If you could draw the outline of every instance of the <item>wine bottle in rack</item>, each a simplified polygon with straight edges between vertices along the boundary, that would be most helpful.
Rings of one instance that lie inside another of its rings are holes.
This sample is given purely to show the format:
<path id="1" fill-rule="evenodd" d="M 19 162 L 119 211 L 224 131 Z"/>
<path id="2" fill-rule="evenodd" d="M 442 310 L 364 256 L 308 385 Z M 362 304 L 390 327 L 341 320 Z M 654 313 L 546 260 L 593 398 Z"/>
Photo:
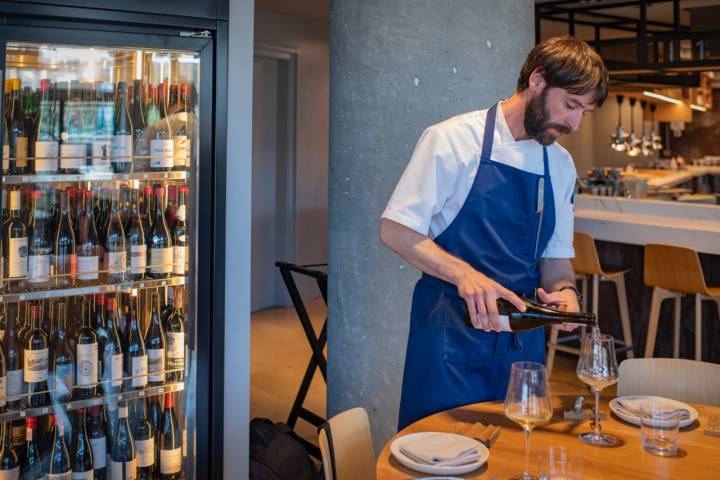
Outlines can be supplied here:
<path id="1" fill-rule="evenodd" d="M 172 229 L 175 223 L 176 208 L 177 200 L 177 186 L 172 184 L 167 186 L 167 201 L 164 212 L 166 223 L 169 229 Z"/>
<path id="2" fill-rule="evenodd" d="M 153 428 L 157 435 L 160 430 L 162 422 L 162 416 L 163 412 L 160 403 L 160 395 L 155 395 L 150 397 L 149 401 L 148 414 L 149 420 Z"/>
<path id="3" fill-rule="evenodd" d="M 106 311 L 106 327 L 107 337 L 104 345 L 103 356 L 103 362 L 105 366 L 103 381 L 103 390 L 106 394 L 120 391 L 123 381 L 123 348 L 118 331 L 118 319 L 116 305 L 116 298 L 109 296 L 105 299 Z"/>
<path id="4" fill-rule="evenodd" d="M 24 113 L 22 108 L 21 93 L 21 80 L 16 78 L 12 80 L 12 94 L 11 101 L 9 105 L 8 131 L 10 151 L 9 168 L 10 175 L 21 175 L 27 173 L 28 162 L 27 158 L 28 150 L 28 138 L 25 128 Z"/>
<path id="5" fill-rule="evenodd" d="M 8 406 L 15 407 L 23 406 L 24 400 L 22 397 L 23 387 L 23 367 L 22 348 L 17 336 L 16 321 L 17 317 L 15 312 L 9 308 L 6 317 L 6 329 L 2 341 L 2 349 L 5 356 L 7 395 Z"/>
<path id="6" fill-rule="evenodd" d="M 143 188 L 142 205 L 140 209 L 140 214 L 143 230 L 146 236 L 146 243 L 149 243 L 149 237 L 151 226 L 153 222 L 153 210 L 152 206 L 153 190 L 151 186 L 147 185 Z"/>
<path id="7" fill-rule="evenodd" d="M 52 396 L 54 402 L 65 402 L 71 399 L 75 383 L 75 357 L 67 333 L 67 307 L 65 302 L 57 302 L 57 331 L 53 342 L 50 349 L 50 388 Z"/>
<path id="8" fill-rule="evenodd" d="M 111 87 L 107 84 L 103 83 L 99 83 L 97 87 L 95 95 L 94 116 L 94 133 L 92 147 L 92 168 L 96 171 L 109 171 L 112 151 L 112 140 L 114 133 L 114 107 L 109 94 Z"/>
<path id="9" fill-rule="evenodd" d="M 158 442 L 160 465 L 159 471 L 161 480 L 175 480 L 181 477 L 182 471 L 182 444 L 181 433 L 174 408 L 172 392 L 166 392 L 165 395 L 161 429 L 158 433 Z"/>
<path id="10" fill-rule="evenodd" d="M 9 422 L 2 422 L 2 449 L 0 449 L 0 478 L 14 479 L 18 479 L 20 474 L 20 459 L 12 444 L 10 428 Z"/>
<path id="11" fill-rule="evenodd" d="M 14 190 L 10 192 L 9 217 L 8 221 L 4 224 L 3 249 L 5 256 L 6 273 L 5 277 L 12 282 L 10 288 L 14 288 L 18 289 L 22 288 L 22 279 L 27 278 L 28 231 L 25 224 L 22 219 L 21 212 L 21 194 L 20 190 Z"/>
<path id="12" fill-rule="evenodd" d="M 2 118 L 3 126 L 3 134 L 2 167 L 2 171 L 4 175 L 9 174 L 9 167 L 10 149 L 8 133 L 8 123 L 6 118 L 3 114 Z M 3 200 L 3 205 L 7 204 Z"/>
<path id="13" fill-rule="evenodd" d="M 171 171 L 174 161 L 174 143 L 172 129 L 166 109 L 165 96 L 165 84 L 162 83 L 157 86 L 158 92 L 158 106 L 160 118 L 159 121 L 152 125 L 155 132 L 150 141 L 150 147 L 151 155 L 150 166 L 152 171 Z"/>
<path id="14" fill-rule="evenodd" d="M 58 169 L 58 163 L 59 145 L 56 133 L 57 123 L 50 93 L 51 84 L 49 79 L 40 79 L 40 100 L 38 114 L 34 136 L 34 162 L 36 174 L 51 173 L 55 173 Z"/>
<path id="15" fill-rule="evenodd" d="M 183 292 L 179 287 L 174 290 L 174 302 L 175 307 L 165 323 L 167 346 L 167 364 L 168 368 L 167 379 L 170 382 L 183 382 L 185 365 L 185 318 L 182 312 L 183 298 Z"/>
<path id="16" fill-rule="evenodd" d="M 97 335 L 92 326 L 92 318 L 90 305 L 87 299 L 83 299 L 82 306 L 82 323 L 76 335 L 77 369 L 77 397 L 83 399 L 95 397 L 98 378 L 98 346 Z"/>
<path id="17" fill-rule="evenodd" d="M 163 202 L 164 190 L 162 186 L 157 186 L 154 190 L 154 194 L 155 213 L 149 235 L 150 259 L 150 276 L 153 278 L 166 278 L 170 276 L 173 268 L 173 252 L 171 236 L 165 220 L 163 209 Z"/>
<path id="18" fill-rule="evenodd" d="M 48 404 L 48 381 L 49 351 L 47 337 L 40 324 L 40 307 L 33 304 L 30 308 L 31 329 L 24 343 L 24 381 L 28 387 L 28 405 L 32 407 L 42 406 Z"/>
<path id="19" fill-rule="evenodd" d="M 135 479 L 137 475 L 136 453 L 135 448 L 134 441 L 128 421 L 128 407 L 126 403 L 120 403 L 118 410 L 118 418 L 116 432 L 112 444 L 111 463 L 110 467 L 111 479 L 117 479 L 126 480 Z"/>
<path id="20" fill-rule="evenodd" d="M 138 205 L 139 199 L 139 190 L 131 189 L 131 200 L 128 227 L 126 234 L 127 263 L 129 279 L 136 281 L 143 279 L 146 271 L 147 259 L 147 246 L 144 228 L 140 217 Z"/>
<path id="21" fill-rule="evenodd" d="M 99 261 L 101 249 L 94 219 L 93 206 L 92 198 L 94 194 L 89 190 L 84 190 L 85 202 L 85 207 L 84 212 L 78 220 L 77 253 L 77 277 L 80 282 L 87 284 L 98 282 L 100 265 Z"/>
<path id="22" fill-rule="evenodd" d="M 148 357 L 146 353 L 143 336 L 138 323 L 135 309 L 131 307 L 130 316 L 130 322 L 128 327 L 126 344 L 125 365 L 126 389 L 129 390 L 146 388 L 148 380 Z"/>
<path id="23" fill-rule="evenodd" d="M 87 428 L 87 433 L 92 451 L 93 457 L 94 478 L 98 480 L 105 480 L 106 476 L 106 466 L 107 444 L 105 421 L 103 412 L 100 406 L 95 405 L 90 407 L 86 422 Z"/>
<path id="24" fill-rule="evenodd" d="M 106 437 L 107 441 L 106 446 L 106 475 L 108 479 L 112 480 L 112 474 L 111 470 L 113 446 L 117 432 L 118 420 L 118 401 L 110 398 L 104 406 L 104 415 L 106 431 Z"/>
<path id="25" fill-rule="evenodd" d="M 83 129 L 83 118 L 81 110 L 82 104 L 80 98 L 79 83 L 76 79 L 70 82 L 70 90 L 67 99 L 64 103 L 63 111 L 64 115 L 60 137 L 61 141 L 60 150 L 59 169 L 61 173 L 68 174 L 76 174 L 86 171 L 86 166 L 87 144 L 83 143 L 82 133 Z M 63 94 L 67 95 L 68 91 Z"/>
<path id="26" fill-rule="evenodd" d="M 94 461 L 92 448 L 87 434 L 86 419 L 86 408 L 81 408 L 75 411 L 75 415 L 76 419 L 73 434 L 73 440 L 71 445 L 72 457 L 72 480 L 94 480 Z"/>
<path id="27" fill-rule="evenodd" d="M 174 137 L 174 170 L 186 170 L 189 165 L 191 146 L 189 131 L 190 106 L 188 102 L 189 98 L 189 86 L 186 82 L 179 85 L 180 91 L 178 104 L 176 108 L 176 117 Z"/>
<path id="28" fill-rule="evenodd" d="M 145 346 L 148 358 L 148 379 L 150 385 L 162 385 L 165 381 L 165 371 L 166 361 L 165 354 L 166 340 L 161 321 L 160 322 L 159 296 L 157 291 L 153 291 L 151 297 L 151 319 L 146 333 Z"/>
<path id="29" fill-rule="evenodd" d="M 116 189 L 112 194 L 111 208 L 105 238 L 105 268 L 107 271 L 107 278 L 109 282 L 123 282 L 125 279 L 126 263 L 126 245 L 125 233 L 119 212 L 119 193 Z"/>
<path id="30" fill-rule="evenodd" d="M 67 420 L 64 412 L 61 413 L 54 415 L 55 423 L 55 428 L 52 446 L 50 453 L 47 480 L 72 480 L 72 467 L 65 437 L 65 424 Z"/>
<path id="31" fill-rule="evenodd" d="M 178 200 L 175 215 L 175 221 L 172 231 L 173 255 L 173 273 L 177 275 L 185 275 L 189 261 L 188 250 L 187 231 L 186 220 L 188 189 L 187 185 L 181 185 L 178 189 Z"/>
<path id="32" fill-rule="evenodd" d="M 41 207 L 42 195 L 42 191 L 36 190 L 32 192 L 33 206 L 32 222 L 30 228 L 28 266 L 28 287 L 35 289 L 44 288 L 50 284 L 50 266 L 53 249 L 48 222 L 47 210 Z"/>
<path id="33" fill-rule="evenodd" d="M 45 479 L 45 474 L 43 470 L 42 458 L 39 446 L 37 433 L 38 431 L 38 417 L 30 417 L 26 419 L 26 458 L 24 463 L 21 467 L 21 474 L 23 479 L 34 480 Z"/>
<path id="34" fill-rule="evenodd" d="M 94 308 L 92 312 L 92 326 L 97 335 L 98 341 L 98 378 L 101 382 L 105 377 L 105 370 L 104 353 L 108 335 L 106 326 L 105 315 L 105 294 L 96 294 L 94 301 Z"/>
<path id="35" fill-rule="evenodd" d="M 144 133 L 146 128 L 145 113 L 143 105 L 142 96 L 143 89 L 142 80 L 134 79 L 133 92 L 134 99 L 131 114 L 131 119 L 133 127 L 133 139 L 134 153 L 136 157 L 135 164 L 139 171 L 146 171 L 148 166 L 149 146 L 149 140 Z"/>
<path id="36" fill-rule="evenodd" d="M 115 132 L 112 142 L 112 150 L 111 165 L 114 173 L 126 173 L 132 171 L 133 141 L 133 126 L 127 99 L 127 83 L 121 80 L 117 85 L 117 108 L 115 118 Z"/>
<path id="37" fill-rule="evenodd" d="M 6 408 L 7 402 L 7 376 L 6 363 L 4 349 L 0 344 L 0 412 L 4 412 Z"/>
<path id="38" fill-rule="evenodd" d="M 58 288 L 73 286 L 75 282 L 77 270 L 76 240 L 69 202 L 69 195 L 67 191 L 60 191 L 60 214 L 55 234 L 53 263 L 55 276 L 55 283 Z"/>
<path id="39" fill-rule="evenodd" d="M 147 411 L 146 398 L 140 398 L 133 401 L 134 412 L 132 412 L 133 420 L 133 435 L 135 443 L 137 460 L 137 470 L 138 480 L 153 480 L 155 467 L 155 441 L 156 443 L 155 431 L 148 418 Z"/>

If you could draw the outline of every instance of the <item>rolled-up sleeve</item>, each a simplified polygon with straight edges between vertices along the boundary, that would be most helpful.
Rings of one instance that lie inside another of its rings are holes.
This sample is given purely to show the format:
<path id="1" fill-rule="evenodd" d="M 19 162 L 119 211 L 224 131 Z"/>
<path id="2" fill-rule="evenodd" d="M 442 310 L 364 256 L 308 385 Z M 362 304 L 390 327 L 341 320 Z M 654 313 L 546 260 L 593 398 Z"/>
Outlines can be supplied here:
<path id="1" fill-rule="evenodd" d="M 556 221 L 554 232 L 542 255 L 543 258 L 574 258 L 575 254 L 573 245 L 574 225 L 574 194 L 576 171 L 571 157 L 568 154 L 567 165 L 568 170 L 567 175 L 563 176 L 564 181 L 562 187 L 554 192 L 557 195 L 561 195 L 561 202 L 555 202 L 556 208 L 555 223 Z"/>

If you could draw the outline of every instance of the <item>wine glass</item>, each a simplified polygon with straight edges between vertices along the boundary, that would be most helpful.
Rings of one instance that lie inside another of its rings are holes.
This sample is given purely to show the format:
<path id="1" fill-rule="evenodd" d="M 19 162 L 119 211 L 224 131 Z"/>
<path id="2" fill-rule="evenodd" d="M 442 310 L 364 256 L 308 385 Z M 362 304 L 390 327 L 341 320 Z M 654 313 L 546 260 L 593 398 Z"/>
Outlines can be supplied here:
<path id="1" fill-rule="evenodd" d="M 504 406 L 506 416 L 521 426 L 525 433 L 525 471 L 519 478 L 523 480 L 533 479 L 529 472 L 530 442 L 530 435 L 534 427 L 548 422 L 552 416 L 552 408 L 547 380 L 547 373 L 545 367 L 541 364 L 533 362 L 514 362 L 511 369 L 511 373 L 506 395 Z"/>
<path id="2" fill-rule="evenodd" d="M 579 437 L 582 442 L 594 445 L 611 446 L 617 444 L 617 439 L 601 432 L 599 417 L 599 402 L 600 392 L 608 386 L 615 384 L 618 380 L 618 367 L 614 347 L 614 340 L 612 336 L 604 334 L 588 333 L 582 337 L 582 346 L 576 372 L 580 380 L 589 385 L 595 396 L 595 414 L 593 431 L 580 434 Z"/>

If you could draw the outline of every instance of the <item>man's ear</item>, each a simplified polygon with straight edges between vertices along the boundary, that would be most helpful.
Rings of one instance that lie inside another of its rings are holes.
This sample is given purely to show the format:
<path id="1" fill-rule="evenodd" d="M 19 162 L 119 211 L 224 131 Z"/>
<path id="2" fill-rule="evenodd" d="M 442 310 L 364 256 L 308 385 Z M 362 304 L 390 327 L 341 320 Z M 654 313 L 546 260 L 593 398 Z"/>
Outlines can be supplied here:
<path id="1" fill-rule="evenodd" d="M 546 85 L 542 70 L 539 67 L 534 69 L 529 78 L 528 89 L 532 91 L 535 94 L 542 92 Z"/>

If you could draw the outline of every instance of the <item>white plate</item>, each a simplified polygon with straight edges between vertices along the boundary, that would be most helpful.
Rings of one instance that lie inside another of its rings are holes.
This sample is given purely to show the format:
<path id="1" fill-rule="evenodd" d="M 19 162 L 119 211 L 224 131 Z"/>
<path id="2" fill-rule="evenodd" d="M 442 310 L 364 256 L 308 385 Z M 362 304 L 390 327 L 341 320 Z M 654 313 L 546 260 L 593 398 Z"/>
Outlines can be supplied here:
<path id="1" fill-rule="evenodd" d="M 640 426 L 640 416 L 629 415 L 619 410 L 617 400 L 620 398 L 631 400 L 642 399 L 662 401 L 660 402 L 688 410 L 689 414 L 689 419 L 680 420 L 679 424 L 679 428 L 684 428 L 694 423 L 698 418 L 698 411 L 689 405 L 678 401 L 661 397 L 638 395 L 635 396 L 627 396 L 615 398 L 609 402 L 609 406 L 613 413 L 623 420 L 635 425 Z"/>
<path id="2" fill-rule="evenodd" d="M 453 466 L 444 466 L 430 465 L 423 463 L 419 463 L 405 455 L 400 450 L 400 446 L 407 442 L 416 440 L 429 435 L 435 435 L 439 432 L 419 432 L 401 436 L 395 439 L 391 445 L 391 451 L 394 457 L 404 466 L 413 470 L 434 475 L 457 475 L 467 473 L 475 470 L 482 466 L 487 460 L 489 456 L 489 450 L 481 443 L 471 439 L 476 442 L 480 457 L 477 461 L 463 465 Z M 453 433 L 443 433 L 447 436 L 469 438 Z"/>

